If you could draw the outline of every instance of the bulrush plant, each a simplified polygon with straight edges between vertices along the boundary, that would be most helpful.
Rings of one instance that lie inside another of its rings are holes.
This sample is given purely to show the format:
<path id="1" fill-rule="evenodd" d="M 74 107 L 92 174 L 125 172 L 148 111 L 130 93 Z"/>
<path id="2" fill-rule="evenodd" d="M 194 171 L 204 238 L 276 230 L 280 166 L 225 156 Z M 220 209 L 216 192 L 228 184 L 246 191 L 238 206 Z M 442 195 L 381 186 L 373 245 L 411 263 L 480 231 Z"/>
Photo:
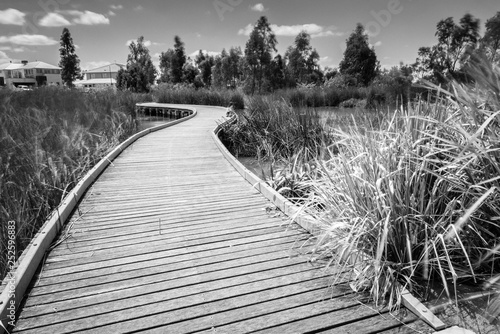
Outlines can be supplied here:
<path id="1" fill-rule="evenodd" d="M 482 283 L 499 273 L 500 229 L 500 103 L 497 86 L 488 87 L 479 80 L 474 88 L 452 83 L 448 91 L 429 85 L 434 94 L 433 101 L 418 101 L 402 111 L 398 110 L 378 120 L 377 125 L 355 124 L 335 130 L 336 146 L 329 160 L 317 159 L 319 177 L 311 178 L 308 185 L 313 191 L 304 209 L 315 217 L 326 234 L 319 242 L 316 250 L 320 255 L 332 256 L 332 263 L 343 266 L 353 265 L 356 278 L 352 287 L 368 289 L 377 304 L 388 301 L 391 308 L 401 303 L 401 293 L 405 288 L 424 297 L 426 290 L 433 282 L 440 282 L 448 296 L 455 296 L 458 282 Z"/>
<path id="2" fill-rule="evenodd" d="M 32 91 L 14 92 L 6 89 L 0 90 L 0 221 L 3 222 L 0 229 L 0 253 L 6 254 L 7 238 L 7 221 L 16 222 L 16 252 L 18 257 L 50 213 L 85 173 L 117 144 L 135 132 L 136 128 L 132 113 L 136 102 L 150 99 L 127 92 L 116 92 L 112 91 L 86 92 L 53 87 L 44 87 Z M 0 276 L 5 277 L 7 267 L 6 256 L 0 259 Z"/>

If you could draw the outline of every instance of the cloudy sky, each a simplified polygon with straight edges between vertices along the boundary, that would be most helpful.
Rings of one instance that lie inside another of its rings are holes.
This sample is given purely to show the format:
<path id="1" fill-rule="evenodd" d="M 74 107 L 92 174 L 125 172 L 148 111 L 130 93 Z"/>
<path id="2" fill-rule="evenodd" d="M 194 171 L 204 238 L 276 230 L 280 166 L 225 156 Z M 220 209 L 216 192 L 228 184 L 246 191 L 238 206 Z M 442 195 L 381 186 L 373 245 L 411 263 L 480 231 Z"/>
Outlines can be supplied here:
<path id="1" fill-rule="evenodd" d="M 299 32 L 305 29 L 312 37 L 312 45 L 320 54 L 322 66 L 337 67 L 341 59 L 346 39 L 358 22 L 362 23 L 370 34 L 370 44 L 375 46 L 377 56 L 383 66 L 397 65 L 400 61 L 407 63 L 414 62 L 419 46 L 429 46 L 435 43 L 436 23 L 441 19 L 452 16 L 456 22 L 466 13 L 470 13 L 481 20 L 481 26 L 500 9 L 500 1 L 495 0 L 284 0 L 126 0 L 0 0 L 0 63 L 7 59 L 35 61 L 40 60 L 56 65 L 59 61 L 59 40 L 64 26 L 69 29 L 76 45 L 82 68 L 87 69 L 113 62 L 125 63 L 128 52 L 127 42 L 144 36 L 151 54 L 156 63 L 161 52 L 173 47 L 175 34 L 180 36 L 189 55 L 201 49 L 216 53 L 234 46 L 244 47 L 253 24 L 263 15 L 267 16 L 277 36 L 279 53 L 283 54 Z"/>

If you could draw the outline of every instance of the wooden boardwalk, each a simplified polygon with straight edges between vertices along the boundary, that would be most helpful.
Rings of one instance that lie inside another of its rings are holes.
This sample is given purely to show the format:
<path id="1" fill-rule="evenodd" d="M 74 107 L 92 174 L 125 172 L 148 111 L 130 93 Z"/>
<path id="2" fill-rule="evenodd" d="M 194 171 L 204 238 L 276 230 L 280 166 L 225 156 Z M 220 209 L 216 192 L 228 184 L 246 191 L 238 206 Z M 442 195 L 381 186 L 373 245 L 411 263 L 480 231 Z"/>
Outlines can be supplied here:
<path id="1" fill-rule="evenodd" d="M 385 310 L 378 311 L 359 302 L 364 297 L 354 294 L 345 282 L 332 286 L 331 271 L 325 271 L 322 265 L 309 263 L 310 256 L 300 255 L 309 249 L 309 234 L 296 225 L 289 226 L 282 218 L 266 212 L 269 202 L 238 174 L 220 153 L 211 136 L 217 121 L 226 113 L 223 108 L 197 107 L 198 115 L 187 122 L 147 135 L 125 150 L 99 178 L 87 193 L 59 239 L 61 243 L 50 252 L 40 273 L 33 281 L 33 286 L 20 314 L 14 333 L 131 333 L 136 332 L 159 333 L 245 333 L 250 332 L 273 333 L 400 333 L 411 332 L 402 322 L 408 322 L 413 327 L 424 329 L 429 328 L 412 314 L 397 320 Z"/>

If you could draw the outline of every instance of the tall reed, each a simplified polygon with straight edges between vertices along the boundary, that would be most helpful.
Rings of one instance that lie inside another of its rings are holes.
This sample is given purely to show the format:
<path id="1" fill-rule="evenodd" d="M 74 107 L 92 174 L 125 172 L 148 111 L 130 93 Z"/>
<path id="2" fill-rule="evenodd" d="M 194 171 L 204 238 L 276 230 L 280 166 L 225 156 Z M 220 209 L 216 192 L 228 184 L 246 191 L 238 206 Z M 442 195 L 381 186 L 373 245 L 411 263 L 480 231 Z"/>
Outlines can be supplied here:
<path id="1" fill-rule="evenodd" d="M 450 296 L 449 287 L 455 288 L 460 281 L 480 282 L 500 272 L 498 254 L 500 247 L 500 128 L 500 103 L 496 92 L 483 86 L 473 88 L 454 84 L 450 92 L 431 86 L 436 97 L 433 102 L 421 101 L 408 106 L 407 111 L 398 110 L 374 127 L 369 124 L 356 124 L 342 130 L 335 130 L 337 155 L 326 161 L 318 160 L 321 170 L 320 176 L 308 182 L 312 190 L 306 209 L 313 215 L 329 237 L 323 238 L 317 249 L 328 257 L 335 253 L 333 262 L 343 266 L 348 258 L 354 260 L 358 287 L 368 288 L 376 301 L 390 300 L 390 306 L 398 305 L 403 287 L 420 294 L 431 280 L 439 280 Z"/>
<path id="2" fill-rule="evenodd" d="M 134 132 L 136 128 L 134 117 L 135 103 L 152 98 L 126 92 L 103 91 L 97 92 L 85 92 L 53 87 L 44 87 L 32 91 L 14 92 L 6 89 L 0 90 L 0 220 L 2 224 L 0 230 L 0 254 L 6 254 L 7 238 L 7 221 L 15 221 L 16 229 L 17 257 L 21 253 L 51 211 L 59 204 L 61 200 L 87 171 L 116 145 Z M 0 258 L 0 274 L 3 279 L 6 273 L 6 256 Z"/>
<path id="3" fill-rule="evenodd" d="M 214 89 L 193 89 L 193 88 L 180 85 L 165 84 L 161 84 L 152 91 L 156 101 L 156 102 L 163 103 L 185 104 L 206 105 L 220 106 L 227 107 L 231 105 L 236 109 L 244 109 L 244 94 L 236 90 L 222 89 L 218 90 Z"/>

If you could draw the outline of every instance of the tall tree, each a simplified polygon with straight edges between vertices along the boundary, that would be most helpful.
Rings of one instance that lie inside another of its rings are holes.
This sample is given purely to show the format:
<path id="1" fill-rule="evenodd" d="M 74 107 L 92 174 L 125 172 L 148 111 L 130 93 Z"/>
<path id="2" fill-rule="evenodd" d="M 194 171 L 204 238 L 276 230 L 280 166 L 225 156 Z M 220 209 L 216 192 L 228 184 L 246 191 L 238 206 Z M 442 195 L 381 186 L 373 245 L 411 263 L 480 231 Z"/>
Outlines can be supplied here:
<path id="1" fill-rule="evenodd" d="M 264 75 L 272 59 L 272 51 L 276 52 L 277 41 L 275 36 L 266 17 L 262 16 L 255 25 L 246 44 L 245 51 L 245 56 L 248 68 L 249 68 L 249 74 L 251 82 L 251 94 L 255 93 L 254 92 L 257 85 L 259 93 L 261 92 Z"/>
<path id="2" fill-rule="evenodd" d="M 295 83 L 316 83 L 319 78 L 318 74 L 319 70 L 318 62 L 319 60 L 319 55 L 316 50 L 310 45 L 311 36 L 306 32 L 302 30 L 296 37 L 293 45 L 289 47 L 285 55 L 287 62 L 287 66 L 289 71 L 295 79 Z"/>
<path id="3" fill-rule="evenodd" d="M 210 87 L 211 85 L 212 73 L 212 68 L 214 65 L 214 57 L 210 55 L 206 54 L 205 55 L 201 49 L 198 54 L 195 58 L 195 64 L 197 65 L 200 72 L 199 76 L 200 78 L 201 83 L 206 87 Z"/>
<path id="4" fill-rule="evenodd" d="M 179 36 L 174 36 L 174 56 L 172 59 L 172 71 L 171 69 L 172 77 L 172 82 L 177 83 L 182 82 L 183 74 L 183 69 L 186 62 L 186 57 L 184 45 Z"/>
<path id="5" fill-rule="evenodd" d="M 425 77 L 432 73 L 432 79 L 439 83 L 444 83 L 453 78 L 459 79 L 464 77 L 463 70 L 469 61 L 475 50 L 479 39 L 479 20 L 474 18 L 471 14 L 465 14 L 457 25 L 451 17 L 438 21 L 436 35 L 438 39 L 438 43 L 431 47 L 424 47 L 419 49 L 419 56 L 415 64 L 413 65 L 419 77 Z"/>
<path id="6" fill-rule="evenodd" d="M 358 23 L 354 31 L 346 41 L 346 49 L 342 60 L 339 66 L 339 70 L 342 75 L 350 76 L 356 79 L 357 84 L 367 86 L 375 77 L 377 73 L 378 63 L 374 49 L 369 47 L 368 37 L 362 24 Z"/>
<path id="7" fill-rule="evenodd" d="M 73 87 L 73 82 L 77 79 L 81 78 L 81 70 L 79 66 L 80 61 L 78 57 L 75 52 L 75 47 L 70 33 L 68 29 L 64 27 L 60 40 L 60 58 L 59 67 L 61 67 L 61 76 L 63 83 L 69 87 Z"/>
<path id="8" fill-rule="evenodd" d="M 500 60 L 500 10 L 492 18 L 488 19 L 485 25 L 486 29 L 485 36 L 484 34 L 483 40 L 488 50 L 490 62 L 494 63 Z"/>
<path id="9" fill-rule="evenodd" d="M 166 52 L 162 52 L 160 55 L 159 59 L 160 77 L 158 80 L 159 84 L 161 82 L 171 82 L 173 81 L 172 76 L 172 61 L 175 55 L 174 50 L 170 49 L 169 48 Z"/>
<path id="10" fill-rule="evenodd" d="M 286 84 L 285 74 L 286 74 L 285 62 L 279 53 L 272 61 L 269 68 L 269 85 L 271 90 L 275 90 L 285 88 Z"/>
<path id="11" fill-rule="evenodd" d="M 126 69 L 118 72 L 117 83 L 117 87 L 120 89 L 129 89 L 136 92 L 149 92 L 151 86 L 154 82 L 156 75 L 156 69 L 151 59 L 148 48 L 144 45 L 144 37 L 140 36 L 137 40 L 137 42 L 132 41 L 129 45 L 129 50 L 130 52 L 127 59 Z"/>

